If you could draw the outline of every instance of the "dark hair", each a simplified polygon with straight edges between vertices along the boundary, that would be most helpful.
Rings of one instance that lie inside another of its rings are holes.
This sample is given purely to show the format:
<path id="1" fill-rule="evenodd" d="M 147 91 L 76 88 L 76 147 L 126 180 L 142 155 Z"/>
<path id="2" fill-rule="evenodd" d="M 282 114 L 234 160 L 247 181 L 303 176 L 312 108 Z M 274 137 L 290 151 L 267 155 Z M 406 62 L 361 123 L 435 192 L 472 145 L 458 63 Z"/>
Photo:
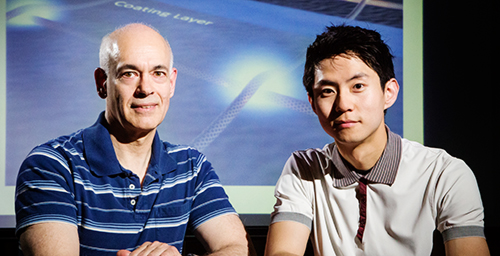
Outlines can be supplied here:
<path id="1" fill-rule="evenodd" d="M 313 94 L 313 86 L 315 78 L 315 71 L 320 62 L 325 59 L 332 58 L 341 54 L 345 54 L 357 57 L 378 74 L 382 88 L 383 90 L 385 85 L 390 79 L 395 77 L 393 64 L 392 60 L 393 56 L 390 52 L 390 48 L 381 38 L 380 34 L 375 31 L 362 28 L 344 25 L 326 27 L 325 32 L 317 36 L 315 41 L 307 48 L 306 61 L 304 70 L 303 83 L 308 93 L 312 98 Z"/>

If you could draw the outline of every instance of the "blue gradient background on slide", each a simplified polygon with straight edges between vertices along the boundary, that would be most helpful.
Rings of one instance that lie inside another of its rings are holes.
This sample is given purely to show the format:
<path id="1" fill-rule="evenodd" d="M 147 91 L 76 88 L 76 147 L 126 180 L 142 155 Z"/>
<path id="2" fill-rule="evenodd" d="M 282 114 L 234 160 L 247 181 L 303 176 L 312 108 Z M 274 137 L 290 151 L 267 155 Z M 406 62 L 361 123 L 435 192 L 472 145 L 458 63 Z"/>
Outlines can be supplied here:
<path id="1" fill-rule="evenodd" d="M 295 150 L 322 146 L 333 141 L 322 129 L 307 100 L 307 96 L 301 82 L 306 48 L 327 25 L 345 23 L 374 29 L 380 32 L 393 51 L 396 75 L 402 88 L 402 28 L 355 20 L 254 1 L 232 1 L 228 0 L 210 1 L 92 1 L 83 3 L 76 1 L 35 1 L 42 4 L 13 6 L 21 1 L 7 1 L 7 79 L 6 186 L 13 186 L 21 162 L 33 147 L 58 136 L 68 134 L 93 124 L 105 106 L 105 101 L 98 98 L 93 78 L 93 70 L 99 66 L 98 53 L 101 37 L 121 25 L 132 22 L 144 22 L 152 25 L 168 38 L 174 53 L 174 65 L 178 70 L 177 88 L 165 120 L 158 130 L 162 139 L 172 143 L 193 145 L 200 149 L 214 166 L 224 185 L 275 185 L 286 159 Z M 386 121 L 393 132 L 403 135 L 403 99 L 401 90 L 398 102 L 387 112 Z"/>

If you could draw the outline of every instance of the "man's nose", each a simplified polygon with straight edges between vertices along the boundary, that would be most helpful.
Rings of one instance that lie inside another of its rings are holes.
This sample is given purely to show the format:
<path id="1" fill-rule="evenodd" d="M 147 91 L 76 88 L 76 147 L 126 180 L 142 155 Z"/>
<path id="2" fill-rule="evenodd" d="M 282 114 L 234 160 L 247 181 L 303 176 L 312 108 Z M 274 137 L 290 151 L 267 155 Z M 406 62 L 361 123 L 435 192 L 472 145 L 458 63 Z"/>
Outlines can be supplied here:
<path id="1" fill-rule="evenodd" d="M 135 96 L 139 98 L 143 98 L 148 96 L 154 93 L 154 88 L 152 83 L 153 83 L 152 79 L 149 74 L 143 73 L 140 78 L 139 83 L 136 89 Z"/>

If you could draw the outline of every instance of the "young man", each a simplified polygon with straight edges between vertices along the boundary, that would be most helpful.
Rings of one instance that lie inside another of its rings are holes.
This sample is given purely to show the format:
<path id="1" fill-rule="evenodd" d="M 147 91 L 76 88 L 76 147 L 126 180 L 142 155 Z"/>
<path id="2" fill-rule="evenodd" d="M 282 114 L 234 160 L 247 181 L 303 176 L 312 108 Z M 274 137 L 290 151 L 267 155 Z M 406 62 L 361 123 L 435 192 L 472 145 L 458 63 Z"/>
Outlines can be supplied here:
<path id="1" fill-rule="evenodd" d="M 385 111 L 396 102 L 399 88 L 393 69 L 392 56 L 388 47 L 377 32 L 361 28 L 341 25 L 328 27 L 308 49 L 303 80 L 310 103 L 323 128 L 336 141 L 321 148 L 294 152 L 287 162 L 276 186 L 275 195 L 277 199 L 268 235 L 265 255 L 304 255 L 309 236 L 316 255 L 429 255 L 432 250 L 433 230 L 438 229 L 443 235 L 447 255 L 489 255 L 483 231 L 483 208 L 474 175 L 464 162 L 452 157 L 442 150 L 429 148 L 402 138 L 388 129 L 384 122 Z"/>
<path id="2" fill-rule="evenodd" d="M 163 120 L 168 109 L 170 99 L 174 94 L 177 71 L 172 65 L 173 57 L 169 43 L 153 28 L 140 24 L 129 24 L 104 37 L 102 41 L 100 53 L 100 67 L 94 72 L 98 95 L 106 101 L 106 108 L 93 126 L 76 132 L 68 136 L 63 136 L 36 147 L 23 162 L 17 179 L 16 202 L 17 233 L 23 255 L 181 255 L 186 228 L 191 228 L 212 255 L 248 255 L 248 247 L 244 227 L 228 200 L 211 165 L 202 154 L 190 147 L 173 145 L 160 139 L 156 129 Z"/>

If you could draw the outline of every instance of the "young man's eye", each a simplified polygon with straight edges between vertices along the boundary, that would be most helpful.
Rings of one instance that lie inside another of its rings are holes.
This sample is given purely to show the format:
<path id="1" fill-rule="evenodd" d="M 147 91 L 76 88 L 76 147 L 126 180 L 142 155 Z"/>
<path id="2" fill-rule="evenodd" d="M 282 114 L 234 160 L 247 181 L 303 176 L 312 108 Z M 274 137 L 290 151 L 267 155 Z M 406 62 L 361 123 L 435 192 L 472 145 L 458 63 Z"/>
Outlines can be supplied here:
<path id="1" fill-rule="evenodd" d="M 327 95 L 335 93 L 335 91 L 333 89 L 329 88 L 323 88 L 325 89 L 321 89 L 323 90 L 321 91 L 323 95 Z"/>
<path id="2" fill-rule="evenodd" d="M 362 84 L 356 84 L 352 87 L 356 90 L 359 90 L 363 88 L 365 86 Z"/>

